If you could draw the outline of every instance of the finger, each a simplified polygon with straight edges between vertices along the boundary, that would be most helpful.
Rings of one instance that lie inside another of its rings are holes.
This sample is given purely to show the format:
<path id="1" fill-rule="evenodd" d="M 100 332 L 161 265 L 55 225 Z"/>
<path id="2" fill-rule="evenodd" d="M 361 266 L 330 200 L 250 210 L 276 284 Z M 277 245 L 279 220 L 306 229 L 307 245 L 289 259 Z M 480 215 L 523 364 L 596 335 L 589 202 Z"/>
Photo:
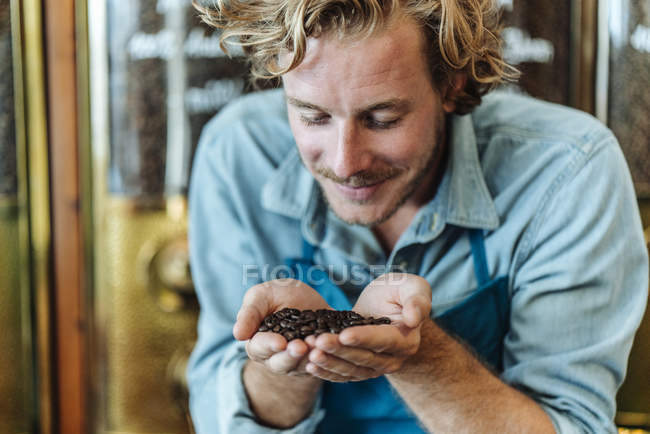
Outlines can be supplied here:
<path id="1" fill-rule="evenodd" d="M 385 353 L 389 355 L 404 355 L 411 354 L 414 348 L 416 349 L 419 344 L 419 334 L 416 330 L 411 330 L 404 335 L 396 325 L 374 325 L 370 326 L 359 326 L 346 329 L 339 334 L 339 339 L 340 343 L 346 346 L 360 348 L 372 351 L 378 353 Z"/>
<path id="2" fill-rule="evenodd" d="M 266 360 L 265 365 L 272 371 L 279 374 L 288 374 L 297 369 L 302 359 L 307 357 L 304 355 L 297 355 L 291 351 L 285 350 L 274 354 Z"/>
<path id="3" fill-rule="evenodd" d="M 368 378 L 374 378 L 382 374 L 374 369 L 355 365 L 332 355 L 330 355 L 316 348 L 309 353 L 309 360 L 320 368 L 328 371 L 334 374 L 345 377 Z"/>
<path id="4" fill-rule="evenodd" d="M 306 369 L 306 365 L 311 362 L 309 362 L 308 357 L 302 357 L 299 361 L 295 368 L 287 373 L 287 375 L 292 376 L 297 376 L 302 377 L 311 376 Z"/>
<path id="5" fill-rule="evenodd" d="M 368 368 L 385 373 L 394 372 L 398 367 L 398 361 L 394 356 L 383 353 L 379 353 L 369 350 L 361 348 L 345 346 L 338 342 L 332 342 L 324 340 L 318 340 L 315 347 L 328 354 L 348 362 L 356 366 Z"/>
<path id="6" fill-rule="evenodd" d="M 286 339 L 277 333 L 267 332 L 258 332 L 246 344 L 246 350 L 248 355 L 252 360 L 263 361 L 275 354 L 286 349 L 287 345 Z"/>
<path id="7" fill-rule="evenodd" d="M 405 302 L 403 312 L 403 323 L 410 328 L 414 328 L 420 325 L 423 320 L 429 316 L 431 302 L 420 295 L 416 295 L 411 297 Z"/>
<path id="8" fill-rule="evenodd" d="M 334 382 L 342 383 L 347 382 L 353 382 L 365 380 L 368 378 L 349 377 L 336 374 L 320 367 L 311 362 L 306 364 L 306 369 L 307 373 L 311 374 L 312 376 L 320 378 L 327 381 Z"/>
<path id="9" fill-rule="evenodd" d="M 310 335 L 306 337 L 305 337 L 304 341 L 310 349 L 311 348 L 315 347 L 315 344 L 317 336 L 315 335 Z"/>
<path id="10" fill-rule="evenodd" d="M 246 292 L 240 309 L 237 315 L 237 320 L 233 327 L 233 334 L 236 339 L 241 340 L 250 339 L 259 327 L 264 317 L 273 311 L 270 301 L 268 297 L 269 291 L 263 288 L 267 288 L 267 284 L 260 284 L 252 287 Z"/>
<path id="11" fill-rule="evenodd" d="M 294 339 L 287 344 L 287 349 L 293 357 L 300 358 L 304 357 L 308 353 L 309 349 L 308 345 L 303 341 L 299 339 Z"/>
<path id="12" fill-rule="evenodd" d="M 431 308 L 431 288 L 428 282 L 423 278 L 419 276 L 410 274 L 406 274 L 402 284 L 399 287 L 399 293 L 400 301 L 403 307 L 402 315 L 404 324 L 409 327 L 413 328 L 418 326 L 425 318 L 429 316 Z"/>

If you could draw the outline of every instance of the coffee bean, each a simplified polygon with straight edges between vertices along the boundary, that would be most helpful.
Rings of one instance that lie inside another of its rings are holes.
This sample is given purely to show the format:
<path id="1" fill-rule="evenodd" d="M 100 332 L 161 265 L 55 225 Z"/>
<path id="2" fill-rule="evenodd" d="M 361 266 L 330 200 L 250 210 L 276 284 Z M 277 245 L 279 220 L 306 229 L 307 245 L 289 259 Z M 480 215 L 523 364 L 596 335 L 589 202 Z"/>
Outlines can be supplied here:
<path id="1" fill-rule="evenodd" d="M 287 340 L 302 339 L 310 335 L 319 335 L 325 333 L 332 333 L 337 334 L 346 328 L 355 326 L 366 325 L 373 325 L 390 324 L 391 320 L 387 317 L 377 318 L 370 317 L 366 318 L 359 314 L 353 311 L 337 311 L 324 309 L 320 309 L 316 311 L 310 310 L 301 311 L 291 308 L 285 308 L 277 312 L 271 314 L 264 318 L 258 330 L 259 331 L 272 331 L 283 335 Z"/>
<path id="2" fill-rule="evenodd" d="M 295 332 L 291 331 L 284 331 L 286 332 L 282 333 L 283 337 L 288 341 L 295 339 L 298 337 Z"/>

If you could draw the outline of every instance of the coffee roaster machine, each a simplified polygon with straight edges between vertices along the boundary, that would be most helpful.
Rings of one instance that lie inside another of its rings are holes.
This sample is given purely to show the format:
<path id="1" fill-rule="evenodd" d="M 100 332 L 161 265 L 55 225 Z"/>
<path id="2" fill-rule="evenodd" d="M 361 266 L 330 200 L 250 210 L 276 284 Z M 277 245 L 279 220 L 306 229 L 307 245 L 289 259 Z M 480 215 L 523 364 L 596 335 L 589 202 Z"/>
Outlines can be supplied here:
<path id="1" fill-rule="evenodd" d="M 194 340 L 198 308 L 191 279 L 186 237 L 187 225 L 186 195 L 192 158 L 203 124 L 228 102 L 245 91 L 245 65 L 235 50 L 233 59 L 226 57 L 219 46 L 218 34 L 204 27 L 189 2 L 176 0 L 111 0 L 88 2 L 92 132 L 92 165 L 94 240 L 94 342 L 90 355 L 95 374 L 91 381 L 94 390 L 92 427 L 96 432 L 160 433 L 167 432 L 184 433 L 192 430 L 187 408 L 187 396 L 184 377 L 186 362 Z"/>
<path id="2" fill-rule="evenodd" d="M 77 432 L 118 433 L 192 433 L 183 374 L 195 334 L 198 306 L 193 291 L 187 247 L 187 192 L 191 163 L 202 126 L 231 99 L 250 90 L 241 51 L 234 50 L 230 59 L 220 50 L 217 33 L 203 26 L 187 0 L 65 0 L 56 6 L 75 5 L 76 65 L 79 97 L 79 130 L 78 148 L 84 239 L 85 277 L 81 307 L 87 319 L 82 330 L 84 379 L 79 385 L 83 408 L 78 421 L 62 411 L 61 356 L 54 355 L 63 337 L 53 320 L 53 303 L 60 289 L 52 282 L 59 266 L 50 243 L 50 215 L 58 198 L 47 195 L 57 181 L 49 173 L 46 98 L 47 72 L 43 65 L 44 18 L 50 12 L 37 0 L 0 0 L 0 57 L 13 59 L 0 65 L 0 246 L 0 287 L 0 347 L 12 349 L 0 353 L 0 432 L 58 432 L 61 426 L 78 426 Z M 650 0 L 565 0 L 549 8 L 546 1 L 498 0 L 504 19 L 505 56 L 524 73 L 519 83 L 506 86 L 507 91 L 524 93 L 591 112 L 609 125 L 618 136 L 632 171 L 645 228 L 650 225 L 650 123 L 646 119 L 650 104 Z M 631 355 L 628 378 L 620 391 L 617 421 L 622 427 L 650 429 L 650 317 L 647 313 Z"/>

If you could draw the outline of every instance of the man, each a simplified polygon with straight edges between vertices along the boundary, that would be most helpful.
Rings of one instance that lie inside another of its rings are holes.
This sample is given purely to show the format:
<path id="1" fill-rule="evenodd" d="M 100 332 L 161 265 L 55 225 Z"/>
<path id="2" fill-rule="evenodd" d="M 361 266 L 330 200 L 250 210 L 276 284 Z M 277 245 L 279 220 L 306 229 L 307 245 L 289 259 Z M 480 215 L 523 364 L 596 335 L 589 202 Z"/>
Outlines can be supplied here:
<path id="1" fill-rule="evenodd" d="M 399 433 L 422 432 L 614 432 L 615 394 L 624 377 L 627 357 L 647 299 L 648 262 L 633 190 L 624 159 L 612 134 L 586 114 L 517 96 L 485 93 L 511 72 L 501 59 L 490 2 L 301 1 L 289 2 L 216 2 L 215 9 L 203 9 L 205 20 L 224 28 L 223 37 L 238 37 L 252 60 L 254 74 L 281 77 L 283 89 L 250 95 L 229 106 L 206 127 L 195 159 L 190 197 L 190 239 L 193 274 L 201 306 L 198 341 L 188 368 L 192 416 L 198 432 L 355 432 Z M 352 309 L 366 316 L 389 316 L 391 325 L 361 326 L 287 342 L 280 334 L 256 331 L 264 317 L 285 307 L 304 309 Z"/>

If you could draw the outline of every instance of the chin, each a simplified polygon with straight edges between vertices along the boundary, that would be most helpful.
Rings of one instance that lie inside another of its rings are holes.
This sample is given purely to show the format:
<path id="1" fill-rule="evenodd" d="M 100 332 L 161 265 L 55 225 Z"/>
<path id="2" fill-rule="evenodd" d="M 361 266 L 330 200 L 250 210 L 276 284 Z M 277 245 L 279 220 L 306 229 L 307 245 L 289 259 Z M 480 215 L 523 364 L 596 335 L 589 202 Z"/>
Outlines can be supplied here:
<path id="1" fill-rule="evenodd" d="M 385 221 L 393 215 L 396 210 L 392 210 L 389 208 L 375 204 L 359 204 L 342 201 L 332 201 L 328 199 L 328 206 L 338 218 L 349 224 L 372 227 Z"/>

